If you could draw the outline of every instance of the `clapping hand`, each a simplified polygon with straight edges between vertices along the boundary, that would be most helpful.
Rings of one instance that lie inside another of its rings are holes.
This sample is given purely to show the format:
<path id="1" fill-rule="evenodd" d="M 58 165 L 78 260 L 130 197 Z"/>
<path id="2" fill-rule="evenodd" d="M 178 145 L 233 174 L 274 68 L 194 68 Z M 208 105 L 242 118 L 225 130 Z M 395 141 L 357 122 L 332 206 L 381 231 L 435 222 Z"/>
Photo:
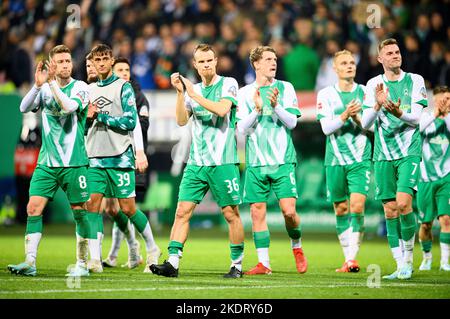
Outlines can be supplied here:
<path id="1" fill-rule="evenodd" d="M 402 110 L 400 108 L 401 103 L 401 99 L 399 98 L 397 102 L 397 103 L 392 102 L 394 101 L 388 100 L 387 101 L 384 105 L 385 110 L 392 114 L 398 118 L 403 114 Z"/>
<path id="2" fill-rule="evenodd" d="M 40 61 L 37 66 L 35 74 L 35 83 L 37 87 L 41 87 L 47 80 L 48 78 L 48 74 L 47 70 L 44 70 L 43 67 L 44 64 L 43 61 Z"/>
<path id="3" fill-rule="evenodd" d="M 382 106 L 386 103 L 387 99 L 387 93 L 385 92 L 383 83 L 378 83 L 375 89 L 375 96 L 376 100 L 375 111 L 379 111 Z"/>
<path id="4" fill-rule="evenodd" d="M 255 109 L 257 113 L 261 113 L 262 107 L 263 107 L 263 103 L 259 88 L 258 87 L 255 91 L 253 98 L 253 99 L 255 105 Z"/>

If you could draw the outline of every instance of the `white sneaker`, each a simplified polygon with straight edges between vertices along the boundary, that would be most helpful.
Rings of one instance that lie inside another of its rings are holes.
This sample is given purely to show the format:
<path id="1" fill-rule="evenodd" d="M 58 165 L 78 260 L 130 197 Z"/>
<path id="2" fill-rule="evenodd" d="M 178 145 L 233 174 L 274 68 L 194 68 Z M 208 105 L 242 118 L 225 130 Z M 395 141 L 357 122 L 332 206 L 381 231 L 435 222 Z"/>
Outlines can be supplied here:
<path id="1" fill-rule="evenodd" d="M 69 271 L 66 275 L 66 277 L 84 277 L 89 276 L 89 271 L 87 268 L 87 267 L 82 266 L 77 263 L 73 268 L 69 269 Z"/>
<path id="2" fill-rule="evenodd" d="M 432 263 L 432 259 L 430 258 L 424 258 L 422 261 L 422 262 L 419 268 L 420 271 L 430 271 L 431 269 Z"/>
<path id="3" fill-rule="evenodd" d="M 150 271 L 150 266 L 154 264 L 158 264 L 159 257 L 162 255 L 161 251 L 157 245 L 155 245 L 155 246 L 151 251 L 147 251 L 147 256 L 146 265 L 144 271 L 144 273 L 152 273 L 151 269 Z"/>
<path id="4" fill-rule="evenodd" d="M 87 263 L 87 267 L 90 272 L 97 273 L 101 273 L 103 272 L 103 268 L 102 263 L 100 260 L 89 260 Z"/>
<path id="5" fill-rule="evenodd" d="M 140 244 L 138 240 L 136 240 L 134 244 L 130 247 L 129 251 L 128 262 L 120 267 L 128 267 L 129 269 L 133 269 L 137 267 L 141 264 L 143 263 L 143 258 L 140 254 Z"/>
<path id="6" fill-rule="evenodd" d="M 441 262 L 440 269 L 440 270 L 445 271 L 450 271 L 450 264 L 448 263 L 442 264 Z"/>
<path id="7" fill-rule="evenodd" d="M 103 260 L 103 262 L 102 263 L 104 267 L 112 268 L 117 266 L 117 258 L 108 256 L 107 259 Z"/>

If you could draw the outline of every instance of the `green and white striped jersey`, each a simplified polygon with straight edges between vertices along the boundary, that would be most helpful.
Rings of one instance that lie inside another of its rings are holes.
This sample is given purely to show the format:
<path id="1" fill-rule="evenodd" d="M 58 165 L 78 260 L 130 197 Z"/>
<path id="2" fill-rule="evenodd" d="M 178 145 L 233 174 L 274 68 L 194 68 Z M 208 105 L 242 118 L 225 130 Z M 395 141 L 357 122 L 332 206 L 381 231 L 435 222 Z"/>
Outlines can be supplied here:
<path id="1" fill-rule="evenodd" d="M 89 165 L 84 140 L 84 131 L 89 101 L 88 86 L 85 82 L 72 79 L 65 87 L 61 88 L 62 92 L 78 103 L 78 109 L 72 113 L 68 113 L 62 109 L 54 98 L 48 83 L 43 84 L 36 98 L 35 103 L 38 106 L 32 111 L 42 110 L 42 144 L 38 159 L 38 164 L 50 167 L 76 167 Z"/>
<path id="2" fill-rule="evenodd" d="M 450 131 L 445 122 L 444 119 L 436 118 L 425 130 L 421 132 L 422 140 L 422 160 L 420 164 L 421 174 L 421 181 L 426 182 L 436 181 L 444 177 L 450 173 Z M 427 113 L 426 112 L 425 116 L 433 116 Z"/>
<path id="3" fill-rule="evenodd" d="M 358 126 L 350 117 L 339 130 L 327 136 L 326 141 L 325 166 L 350 165 L 356 162 L 361 162 L 365 160 L 370 160 L 372 155 L 372 148 L 371 143 L 364 130 Z M 351 92 L 342 92 L 337 84 L 324 88 L 318 92 L 316 109 L 317 115 L 317 120 L 324 118 L 332 120 L 340 116 L 346 110 L 346 106 L 350 101 L 354 100 L 358 101 L 362 104 L 365 92 L 365 86 L 354 83 Z"/>
<path id="4" fill-rule="evenodd" d="M 265 86 L 259 87 L 261 96 L 263 101 L 263 107 L 261 113 L 257 117 L 257 123 L 253 126 L 253 130 L 246 135 L 246 165 L 251 167 L 280 165 L 290 163 L 297 163 L 296 151 L 292 141 L 291 132 L 280 120 L 274 111 L 267 96 L 269 89 L 278 88 L 279 92 L 278 100 L 278 104 L 287 111 L 297 116 L 302 116 L 299 109 L 297 96 L 294 88 L 291 83 L 275 79 L 270 86 Z M 256 82 L 242 87 L 238 93 L 238 108 L 237 117 L 239 121 L 247 116 L 253 111 L 255 107 L 253 99 L 257 86 Z"/>
<path id="5" fill-rule="evenodd" d="M 238 88 L 238 84 L 236 80 L 230 77 L 225 77 L 217 75 L 212 85 L 206 86 L 201 82 L 194 85 L 194 89 L 196 93 L 211 101 L 218 102 L 223 99 L 229 99 L 233 104 L 229 113 L 221 117 L 207 110 L 185 94 L 185 104 L 187 109 L 192 115 L 192 139 L 188 164 L 199 166 L 213 166 L 239 163 L 237 152 L 235 128 L 236 126 L 236 107 L 237 103 L 236 98 Z"/>
<path id="6" fill-rule="evenodd" d="M 374 131 L 375 135 L 373 161 L 379 161 L 388 160 L 388 161 L 400 159 L 409 156 L 421 156 L 421 139 L 418 125 L 412 126 L 406 123 L 393 115 L 382 108 L 379 115 L 375 121 Z M 404 112 L 410 113 L 413 104 L 418 104 L 425 108 L 428 104 L 426 90 L 423 77 L 417 74 L 411 73 L 401 72 L 400 78 L 396 81 L 388 81 L 384 75 L 379 75 L 369 80 L 366 87 L 366 93 L 364 101 L 363 109 L 369 108 L 373 108 L 376 103 L 375 90 L 377 84 L 382 83 L 387 91 L 389 99 L 396 103 L 400 97 L 401 101 L 400 109 Z"/>

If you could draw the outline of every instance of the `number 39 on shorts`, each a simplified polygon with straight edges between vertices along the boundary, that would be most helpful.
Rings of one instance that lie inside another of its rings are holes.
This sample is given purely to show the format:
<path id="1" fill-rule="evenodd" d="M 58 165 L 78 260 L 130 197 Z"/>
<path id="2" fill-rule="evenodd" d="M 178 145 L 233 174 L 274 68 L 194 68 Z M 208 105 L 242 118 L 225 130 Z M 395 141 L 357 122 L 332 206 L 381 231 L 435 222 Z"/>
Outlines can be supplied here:
<path id="1" fill-rule="evenodd" d="M 119 178 L 118 187 L 125 186 L 129 186 L 130 184 L 130 177 L 129 173 L 125 173 L 121 174 L 117 174 L 118 178 Z"/>
<path id="2" fill-rule="evenodd" d="M 232 180 L 225 180 L 223 181 L 227 184 L 228 192 L 226 193 L 230 193 L 234 191 L 233 190 L 237 192 L 239 191 L 239 184 L 237 182 L 237 178 L 233 178 Z"/>

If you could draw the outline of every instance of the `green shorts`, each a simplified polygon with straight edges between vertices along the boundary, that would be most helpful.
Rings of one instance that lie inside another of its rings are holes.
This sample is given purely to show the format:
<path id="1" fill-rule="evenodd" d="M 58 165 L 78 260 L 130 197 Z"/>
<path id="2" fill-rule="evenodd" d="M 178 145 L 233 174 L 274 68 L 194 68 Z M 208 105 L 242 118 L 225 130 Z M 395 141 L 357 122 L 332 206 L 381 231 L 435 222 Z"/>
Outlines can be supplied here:
<path id="1" fill-rule="evenodd" d="M 68 199 L 71 204 L 82 203 L 86 202 L 90 198 L 89 186 L 87 181 L 88 171 L 87 166 L 77 167 L 59 167 L 55 168 L 39 165 L 38 165 L 33 174 L 30 184 L 29 195 L 32 196 L 38 196 L 45 197 L 52 201 L 58 187 L 61 187 L 66 194 Z"/>
<path id="2" fill-rule="evenodd" d="M 417 185 L 419 175 L 421 158 L 417 156 L 408 156 L 401 159 L 389 161 L 376 161 L 374 165 L 376 188 L 375 200 L 382 200 L 395 199 L 397 192 L 402 192 L 414 195 Z"/>
<path id="3" fill-rule="evenodd" d="M 243 195 L 244 203 L 254 203 L 267 202 L 270 193 L 270 189 L 272 188 L 278 200 L 285 198 L 298 198 L 295 169 L 296 164 L 291 163 L 278 166 L 247 167 L 245 174 L 244 191 Z"/>
<path id="4" fill-rule="evenodd" d="M 180 185 L 179 190 L 178 200 L 192 202 L 199 204 L 210 188 L 214 198 L 220 207 L 223 207 L 231 205 L 237 205 L 241 204 L 240 187 L 240 177 L 238 165 L 234 164 L 225 164 L 227 165 L 213 166 L 203 166 L 187 165 L 184 172 Z"/>
<path id="5" fill-rule="evenodd" d="M 133 168 L 94 168 L 90 167 L 88 171 L 88 175 L 89 187 L 92 193 L 98 193 L 102 194 L 107 198 L 128 198 L 135 197 L 135 173 Z"/>
<path id="6" fill-rule="evenodd" d="M 445 177 L 436 181 L 428 182 L 418 182 L 417 203 L 419 214 L 419 223 L 431 223 L 437 217 L 444 215 L 450 215 L 450 174 L 447 174 Z"/>
<path id="7" fill-rule="evenodd" d="M 367 196 L 369 189 L 371 169 L 371 161 L 367 160 L 361 162 L 357 162 L 350 165 L 326 166 L 327 200 L 331 202 L 340 202 L 348 199 L 351 193 L 359 193 Z"/>

